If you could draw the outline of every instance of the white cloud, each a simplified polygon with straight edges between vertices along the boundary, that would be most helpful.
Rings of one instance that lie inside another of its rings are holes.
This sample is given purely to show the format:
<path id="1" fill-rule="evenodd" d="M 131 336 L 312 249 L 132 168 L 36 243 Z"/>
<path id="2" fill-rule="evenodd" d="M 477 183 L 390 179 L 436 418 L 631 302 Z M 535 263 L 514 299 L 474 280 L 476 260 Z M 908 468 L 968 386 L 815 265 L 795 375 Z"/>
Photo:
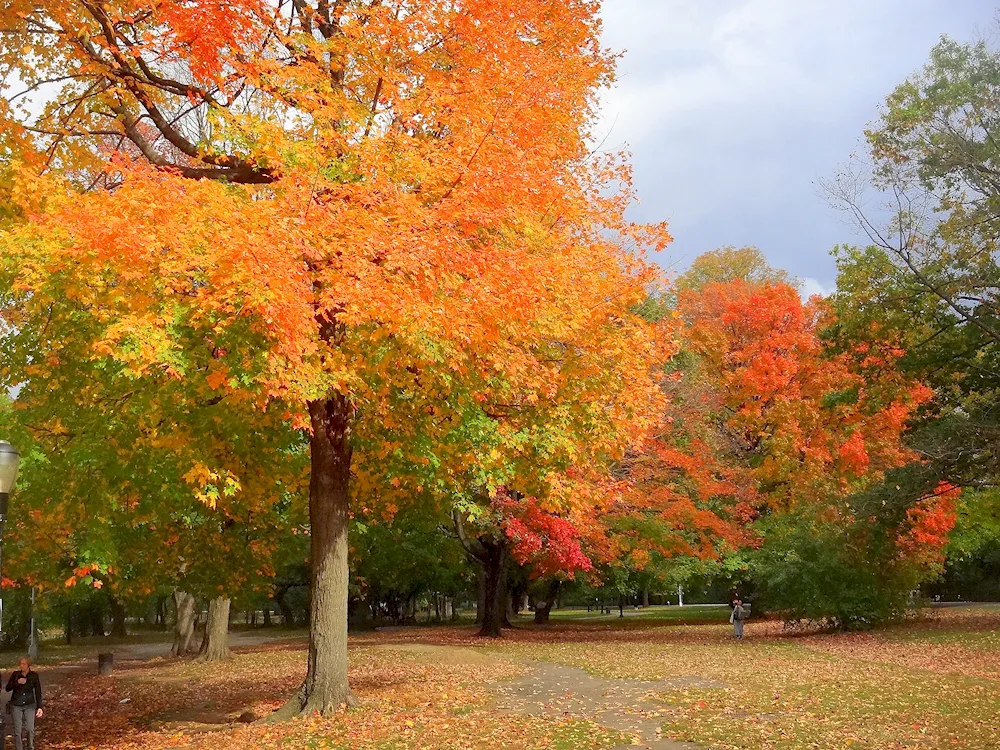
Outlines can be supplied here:
<path id="1" fill-rule="evenodd" d="M 800 296 L 804 299 L 808 299 L 816 294 L 822 297 L 827 297 L 836 291 L 836 285 L 825 285 L 816 279 L 811 277 L 801 278 Z"/>
<path id="2" fill-rule="evenodd" d="M 834 243 L 857 240 L 817 194 L 815 180 L 829 176 L 856 148 L 865 124 L 876 118 L 878 105 L 894 86 L 923 64 L 941 32 L 967 39 L 992 20 L 993 9 L 984 3 L 954 4 L 928 0 L 842 0 L 836 4 L 818 0 L 604 0 L 605 45 L 624 52 L 617 87 L 604 96 L 596 138 L 606 137 L 605 148 L 630 147 L 642 204 L 633 213 L 638 220 L 670 220 L 676 243 L 663 260 L 664 264 L 723 245 L 757 245 L 778 265 L 801 277 L 832 278 L 834 269 L 827 253 Z"/>

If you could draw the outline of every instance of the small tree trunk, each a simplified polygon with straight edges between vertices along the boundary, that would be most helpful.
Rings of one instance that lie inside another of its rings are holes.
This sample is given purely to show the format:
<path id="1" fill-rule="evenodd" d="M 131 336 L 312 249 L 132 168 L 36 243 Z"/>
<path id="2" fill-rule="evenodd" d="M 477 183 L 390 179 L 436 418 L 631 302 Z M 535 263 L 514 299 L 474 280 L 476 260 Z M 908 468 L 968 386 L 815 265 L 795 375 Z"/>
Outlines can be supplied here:
<path id="1" fill-rule="evenodd" d="M 265 603 L 263 610 L 263 625 L 266 629 L 272 627 L 271 610 L 269 604 Z"/>
<path id="2" fill-rule="evenodd" d="M 506 592 L 507 558 L 507 547 L 504 541 L 496 542 L 488 540 L 480 540 L 484 551 L 484 600 L 482 626 L 479 635 L 486 637 L 500 637 L 505 617 L 507 601 Z"/>
<path id="3" fill-rule="evenodd" d="M 550 614 L 561 586 L 561 581 L 553 578 L 546 590 L 544 599 L 540 600 L 536 600 L 535 607 L 534 622 L 537 624 L 547 624 L 550 618 Z"/>
<path id="4" fill-rule="evenodd" d="M 118 599 L 114 597 L 109 597 L 109 602 L 112 618 L 112 629 L 111 634 L 116 637 L 121 638 L 127 637 L 126 622 L 126 610 L 122 602 Z"/>
<path id="5" fill-rule="evenodd" d="M 65 640 L 67 645 L 72 645 L 72 639 L 73 619 L 72 615 L 73 611 L 73 605 L 71 604 L 67 606 L 66 613 L 66 618 L 64 626 L 64 632 Z"/>
<path id="6" fill-rule="evenodd" d="M 645 608 L 649 607 L 649 592 L 648 588 L 643 588 L 642 595 L 642 606 Z"/>
<path id="7" fill-rule="evenodd" d="M 174 633 L 174 640 L 171 650 L 171 657 L 183 657 L 191 650 L 195 629 L 195 600 L 193 595 L 176 589 L 173 594 L 175 604 L 176 618 Z"/>
<path id="8" fill-rule="evenodd" d="M 277 720 L 303 714 L 330 715 L 345 705 L 356 705 L 357 701 L 348 684 L 347 634 L 348 630 L 348 535 L 350 504 L 349 486 L 352 456 L 351 433 L 353 409 L 346 397 L 339 395 L 332 398 L 313 401 L 308 404 L 312 431 L 310 443 L 311 463 L 309 498 L 311 533 L 311 582 L 309 646 L 306 678 L 299 690 L 273 717 Z"/>
<path id="9" fill-rule="evenodd" d="M 281 614 L 284 627 L 293 627 L 295 624 L 294 613 L 291 607 L 287 602 L 285 598 L 289 587 L 283 586 L 277 589 L 273 597 L 274 602 L 276 603 Z"/>
<path id="10" fill-rule="evenodd" d="M 90 608 L 89 613 L 91 632 L 93 636 L 99 636 L 103 637 L 105 635 L 103 609 L 100 603 L 94 602 Z"/>
<path id="11" fill-rule="evenodd" d="M 220 596 L 210 601 L 205 632 L 199 652 L 199 661 L 214 662 L 228 660 L 231 656 L 228 645 L 228 637 L 231 601 L 228 597 Z"/>
<path id="12" fill-rule="evenodd" d="M 477 573 L 477 606 L 475 623 L 481 625 L 484 620 L 484 615 L 486 608 L 486 578 L 484 569 L 480 568 Z"/>
<path id="13" fill-rule="evenodd" d="M 618 603 L 619 613 L 619 617 L 624 617 L 623 610 L 624 612 L 624 595 L 620 593 Z"/>

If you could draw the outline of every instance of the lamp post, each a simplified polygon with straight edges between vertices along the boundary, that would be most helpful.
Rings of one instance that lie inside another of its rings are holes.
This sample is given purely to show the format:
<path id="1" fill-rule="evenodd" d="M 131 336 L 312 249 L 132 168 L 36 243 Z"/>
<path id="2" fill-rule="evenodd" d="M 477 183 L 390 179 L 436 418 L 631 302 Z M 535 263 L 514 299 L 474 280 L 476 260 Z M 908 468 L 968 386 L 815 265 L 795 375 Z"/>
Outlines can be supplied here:
<path id="1" fill-rule="evenodd" d="M 2 543 L 4 527 L 7 517 L 9 497 L 14 488 L 18 470 L 20 455 L 7 441 L 0 441 L 0 569 L 2 569 Z M 3 605 L 2 588 L 0 588 L 0 632 L 2 632 Z M 2 581 L 2 575 L 0 575 L 0 581 Z"/>

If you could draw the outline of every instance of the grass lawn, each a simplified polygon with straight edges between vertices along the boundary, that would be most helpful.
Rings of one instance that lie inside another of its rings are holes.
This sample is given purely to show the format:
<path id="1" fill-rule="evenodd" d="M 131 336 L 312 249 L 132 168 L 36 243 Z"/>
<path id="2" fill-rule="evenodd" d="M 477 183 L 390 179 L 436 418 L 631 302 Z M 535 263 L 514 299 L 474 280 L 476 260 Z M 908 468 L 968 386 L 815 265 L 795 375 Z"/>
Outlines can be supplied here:
<path id="1" fill-rule="evenodd" d="M 548 628 L 524 624 L 501 641 L 482 642 L 470 626 L 409 628 L 352 637 L 352 683 L 362 702 L 361 708 L 327 719 L 312 718 L 279 725 L 234 723 L 245 710 L 263 717 L 295 689 L 304 672 L 303 642 L 297 638 L 241 649 L 226 666 L 159 660 L 124 663 L 110 678 L 50 669 L 49 712 L 40 725 L 41 746 L 49 748 L 305 748 L 398 749 L 413 748 L 607 748 L 628 746 L 634 736 L 679 739 L 706 748 L 1000 748 L 996 722 L 1000 712 L 1000 609 L 968 607 L 934 611 L 909 623 L 863 634 L 785 633 L 779 623 L 750 621 L 744 643 L 731 641 L 726 610 L 662 608 L 625 617 L 586 618 L 586 612 L 558 612 Z M 509 697 L 509 685 L 520 685 L 517 702 Z"/>

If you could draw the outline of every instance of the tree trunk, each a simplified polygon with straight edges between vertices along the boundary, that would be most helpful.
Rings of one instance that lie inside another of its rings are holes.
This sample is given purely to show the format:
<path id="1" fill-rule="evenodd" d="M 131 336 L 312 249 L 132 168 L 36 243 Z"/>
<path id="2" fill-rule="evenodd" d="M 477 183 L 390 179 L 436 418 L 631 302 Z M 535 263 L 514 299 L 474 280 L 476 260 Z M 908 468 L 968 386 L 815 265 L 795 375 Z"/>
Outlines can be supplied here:
<path id="1" fill-rule="evenodd" d="M 561 586 L 561 581 L 558 579 L 553 579 L 550 583 L 546 591 L 544 600 L 536 600 L 535 607 L 534 622 L 537 624 L 548 624 L 550 617 L 550 613 L 555 602 Z"/>
<path id="2" fill-rule="evenodd" d="M 263 607 L 263 627 L 268 628 L 272 627 L 271 610 L 269 604 L 265 603 Z"/>
<path id="3" fill-rule="evenodd" d="M 65 640 L 67 645 L 72 645 L 73 616 L 72 618 L 73 610 L 73 605 L 71 604 L 67 606 L 64 630 Z"/>
<path id="4" fill-rule="evenodd" d="M 219 596 L 211 600 L 208 611 L 208 618 L 203 639 L 199 652 L 199 660 L 209 662 L 225 661 L 231 657 L 228 645 L 228 637 L 231 599 L 223 596 Z"/>
<path id="5" fill-rule="evenodd" d="M 195 600 L 193 595 L 176 589 L 173 594 L 176 612 L 176 619 L 174 633 L 174 640 L 171 650 L 171 657 L 182 657 L 190 652 L 195 630 Z"/>
<path id="6" fill-rule="evenodd" d="M 500 637 L 505 618 L 507 604 L 506 587 L 507 563 L 507 547 L 504 541 L 496 542 L 480 539 L 484 552 L 484 600 L 482 626 L 479 635 L 486 637 Z"/>
<path id="7" fill-rule="evenodd" d="M 111 634 L 117 638 L 127 638 L 126 619 L 126 609 L 121 601 L 114 597 L 109 597 L 109 602 L 112 618 L 112 629 Z"/>
<path id="8" fill-rule="evenodd" d="M 284 628 L 293 627 L 295 624 L 294 613 L 291 607 L 287 602 L 285 597 L 290 587 L 282 586 L 277 588 L 273 597 L 274 602 L 276 603 L 281 614 Z"/>
<path id="9" fill-rule="evenodd" d="M 350 504 L 349 483 L 352 454 L 351 439 L 352 407 L 344 396 L 309 402 L 311 426 L 311 470 L 309 494 L 311 534 L 311 582 L 310 625 L 307 676 L 298 692 L 273 717 L 278 720 L 301 714 L 330 715 L 345 705 L 358 705 L 348 683 L 347 631 L 348 627 L 348 533 Z"/>
<path id="10" fill-rule="evenodd" d="M 104 626 L 103 607 L 97 602 L 93 602 L 90 608 L 89 613 L 91 632 L 93 636 L 99 636 L 103 637 L 105 635 Z"/>
<path id="11" fill-rule="evenodd" d="M 624 609 L 624 595 L 620 593 L 618 603 L 619 613 L 619 617 L 624 617 L 623 611 Z"/>
<path id="12" fill-rule="evenodd" d="M 482 625 L 484 614 L 486 607 L 486 581 L 484 569 L 480 567 L 477 572 L 477 603 L 475 624 Z"/>

